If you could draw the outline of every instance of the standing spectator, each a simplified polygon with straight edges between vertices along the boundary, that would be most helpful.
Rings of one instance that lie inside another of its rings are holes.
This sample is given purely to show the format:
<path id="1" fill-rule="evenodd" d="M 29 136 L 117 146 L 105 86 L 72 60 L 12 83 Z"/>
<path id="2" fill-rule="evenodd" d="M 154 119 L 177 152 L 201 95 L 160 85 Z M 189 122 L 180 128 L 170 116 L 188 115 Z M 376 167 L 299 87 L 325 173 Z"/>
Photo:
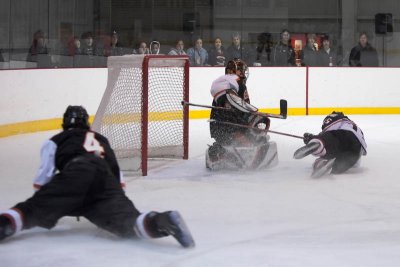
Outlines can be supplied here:
<path id="1" fill-rule="evenodd" d="M 33 62 L 37 62 L 38 60 L 38 55 L 43 54 L 48 54 L 47 41 L 44 32 L 41 30 L 39 30 L 35 32 L 33 36 L 33 40 L 28 52 L 27 61 Z"/>
<path id="2" fill-rule="evenodd" d="M 232 34 L 232 44 L 227 48 L 226 55 L 226 61 L 234 60 L 235 58 L 240 59 L 246 63 L 247 65 L 251 65 L 253 64 L 252 55 L 249 49 L 246 47 L 242 45 L 241 35 L 237 32 L 236 32 Z"/>
<path id="3" fill-rule="evenodd" d="M 269 33 L 261 33 L 257 38 L 258 41 L 256 49 L 257 54 L 256 55 L 256 60 L 254 64 L 252 65 L 257 66 L 266 66 L 270 65 L 271 57 L 271 49 L 272 45 L 271 34 Z"/>
<path id="4" fill-rule="evenodd" d="M 301 59 L 302 65 L 307 66 L 318 66 L 318 51 L 319 49 L 316 36 L 314 33 L 311 33 L 307 34 L 307 44 L 301 52 Z"/>
<path id="5" fill-rule="evenodd" d="M 363 32 L 360 35 L 358 45 L 352 48 L 349 59 L 349 65 L 355 67 L 377 67 L 379 66 L 377 50 L 369 44 L 368 39 L 367 33 Z"/>
<path id="6" fill-rule="evenodd" d="M 178 39 L 175 44 L 175 48 L 171 48 L 171 49 L 168 54 L 169 55 L 186 55 L 186 52 L 184 50 L 184 41 L 182 39 Z"/>
<path id="7" fill-rule="evenodd" d="M 290 32 L 286 29 L 284 29 L 280 34 L 280 42 L 273 47 L 272 52 L 272 58 L 271 58 L 273 67 L 274 66 L 295 66 L 295 52 L 290 42 Z"/>
<path id="8" fill-rule="evenodd" d="M 91 32 L 86 32 L 82 34 L 81 38 L 83 41 L 81 48 L 82 55 L 85 55 L 92 56 L 96 55 L 96 50 L 94 42 L 93 35 Z"/>
<path id="9" fill-rule="evenodd" d="M 4 62 L 4 58 L 2 54 L 2 50 L 0 48 L 0 62 Z"/>
<path id="10" fill-rule="evenodd" d="M 190 65 L 193 66 L 206 66 L 208 63 L 208 52 L 202 47 L 203 43 L 201 38 L 197 38 L 194 43 L 194 47 L 192 47 L 187 50 L 187 54 L 189 57 Z"/>
<path id="11" fill-rule="evenodd" d="M 335 49 L 330 47 L 330 40 L 328 35 L 326 35 L 322 37 L 322 47 L 319 52 L 318 55 L 318 65 L 321 66 L 336 66 L 340 65 L 341 61 Z"/>
<path id="12" fill-rule="evenodd" d="M 225 49 L 223 45 L 222 44 L 222 39 L 219 37 L 218 37 L 214 39 L 214 44 L 209 51 L 209 65 L 214 66 L 224 66 L 225 64 Z"/>
<path id="13" fill-rule="evenodd" d="M 117 32 L 115 30 L 111 33 L 110 40 L 110 44 L 108 48 L 107 50 L 106 48 L 105 55 L 108 56 L 119 56 L 124 54 L 123 51 L 123 49 L 119 41 L 119 37 Z"/>

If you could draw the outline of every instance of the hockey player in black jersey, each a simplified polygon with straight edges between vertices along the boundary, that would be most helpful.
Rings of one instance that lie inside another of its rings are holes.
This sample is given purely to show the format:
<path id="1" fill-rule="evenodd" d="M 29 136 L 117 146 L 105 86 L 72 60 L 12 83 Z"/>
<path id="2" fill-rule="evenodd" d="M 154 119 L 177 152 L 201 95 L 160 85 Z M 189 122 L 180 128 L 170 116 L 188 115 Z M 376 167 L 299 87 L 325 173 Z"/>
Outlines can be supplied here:
<path id="1" fill-rule="evenodd" d="M 0 240 L 27 229 L 37 226 L 49 229 L 53 228 L 62 216 L 82 216 L 101 228 L 122 237 L 158 238 L 171 235 L 184 247 L 194 247 L 194 241 L 182 217 L 177 211 L 155 212 L 140 213 L 132 202 L 125 194 L 120 182 L 122 177 L 115 155 L 107 139 L 98 133 L 90 130 L 87 111 L 81 106 L 69 106 L 66 110 L 63 120 L 63 131 L 46 141 L 43 145 L 41 151 L 41 164 L 36 176 L 34 184 L 36 191 L 32 197 L 20 203 L 0 214 Z"/>
<path id="2" fill-rule="evenodd" d="M 294 154 L 294 159 L 300 159 L 311 154 L 317 157 L 313 165 L 313 170 L 312 177 L 319 177 L 329 172 L 333 174 L 339 174 L 344 172 L 357 165 L 360 161 L 361 156 L 367 154 L 367 147 L 362 130 L 357 125 L 341 112 L 336 112 L 334 111 L 323 120 L 322 131 L 317 136 L 309 133 L 304 133 L 304 142 L 306 145 L 298 149 Z"/>
<path id="3" fill-rule="evenodd" d="M 257 115 L 253 111 L 255 107 L 251 105 L 246 85 L 246 81 L 249 73 L 246 63 L 239 59 L 235 59 L 228 62 L 225 70 L 225 74 L 216 79 L 212 84 L 211 89 L 211 94 L 213 98 L 212 104 L 213 108 L 210 115 L 210 131 L 211 137 L 215 139 L 215 143 L 206 150 L 206 167 L 211 170 L 228 169 L 253 169 L 276 166 L 277 162 L 276 144 L 273 142 L 268 142 L 269 138 L 265 131 L 259 131 L 239 126 L 238 125 L 257 127 L 268 130 L 270 123 L 269 118 Z"/>

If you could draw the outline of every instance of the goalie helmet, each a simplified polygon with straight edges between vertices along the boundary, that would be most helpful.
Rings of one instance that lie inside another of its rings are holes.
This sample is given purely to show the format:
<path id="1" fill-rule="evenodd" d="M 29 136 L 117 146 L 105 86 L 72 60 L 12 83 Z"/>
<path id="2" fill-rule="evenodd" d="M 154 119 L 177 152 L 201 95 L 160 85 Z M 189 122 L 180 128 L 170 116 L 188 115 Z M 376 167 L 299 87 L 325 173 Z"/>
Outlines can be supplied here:
<path id="1" fill-rule="evenodd" d="M 225 74 L 236 74 L 242 79 L 243 79 L 245 82 L 249 75 L 249 70 L 247 64 L 243 61 L 240 59 L 236 58 L 234 59 L 229 61 L 225 69 Z M 238 72 L 239 70 L 239 74 Z"/>
<path id="2" fill-rule="evenodd" d="M 344 113 L 343 112 L 339 112 L 333 111 L 332 113 L 325 117 L 324 121 L 323 119 L 322 130 L 323 130 L 327 127 L 331 125 L 333 123 L 339 120 L 344 119 L 348 119 L 348 117 L 344 115 Z"/>
<path id="3" fill-rule="evenodd" d="M 72 105 L 68 106 L 64 114 L 63 118 L 63 122 L 62 126 L 64 130 L 72 128 L 74 128 L 89 129 L 90 127 L 89 120 L 88 122 L 89 116 L 85 108 L 81 106 L 70 106 Z"/>

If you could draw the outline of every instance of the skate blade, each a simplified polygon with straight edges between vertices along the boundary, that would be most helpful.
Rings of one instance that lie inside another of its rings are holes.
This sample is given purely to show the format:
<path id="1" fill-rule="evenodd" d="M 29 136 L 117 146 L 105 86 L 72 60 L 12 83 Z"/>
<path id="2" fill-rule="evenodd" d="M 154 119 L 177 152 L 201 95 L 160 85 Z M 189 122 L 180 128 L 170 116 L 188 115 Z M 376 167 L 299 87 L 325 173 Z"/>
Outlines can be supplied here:
<path id="1" fill-rule="evenodd" d="M 171 233 L 174 237 L 182 246 L 186 248 L 190 248 L 195 246 L 195 243 L 190 231 L 180 213 L 176 211 L 171 211 L 169 215 L 169 217 L 172 223 L 177 227 L 178 231 L 174 233 Z"/>
<path id="2" fill-rule="evenodd" d="M 323 176 L 329 172 L 330 172 L 335 161 L 335 158 L 328 160 L 326 164 L 317 169 L 314 170 L 311 175 L 311 178 L 319 178 Z"/>

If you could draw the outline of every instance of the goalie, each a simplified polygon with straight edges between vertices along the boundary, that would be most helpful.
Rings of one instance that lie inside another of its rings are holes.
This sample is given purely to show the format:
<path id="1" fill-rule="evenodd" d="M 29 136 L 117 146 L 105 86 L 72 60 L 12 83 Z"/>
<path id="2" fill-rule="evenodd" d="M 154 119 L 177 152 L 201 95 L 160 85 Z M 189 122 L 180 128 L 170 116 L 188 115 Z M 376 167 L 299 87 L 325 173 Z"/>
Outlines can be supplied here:
<path id="1" fill-rule="evenodd" d="M 257 108 L 251 105 L 247 90 L 246 83 L 249 73 L 247 65 L 241 59 L 235 59 L 228 62 L 225 71 L 225 75 L 219 77 L 212 83 L 211 90 L 211 94 L 213 97 L 212 110 L 210 116 L 210 136 L 216 140 L 206 151 L 206 167 L 211 170 L 230 169 L 260 169 L 275 166 L 278 162 L 276 142 L 270 142 L 267 134 L 270 124 L 269 118 L 260 114 L 256 114 Z"/>

